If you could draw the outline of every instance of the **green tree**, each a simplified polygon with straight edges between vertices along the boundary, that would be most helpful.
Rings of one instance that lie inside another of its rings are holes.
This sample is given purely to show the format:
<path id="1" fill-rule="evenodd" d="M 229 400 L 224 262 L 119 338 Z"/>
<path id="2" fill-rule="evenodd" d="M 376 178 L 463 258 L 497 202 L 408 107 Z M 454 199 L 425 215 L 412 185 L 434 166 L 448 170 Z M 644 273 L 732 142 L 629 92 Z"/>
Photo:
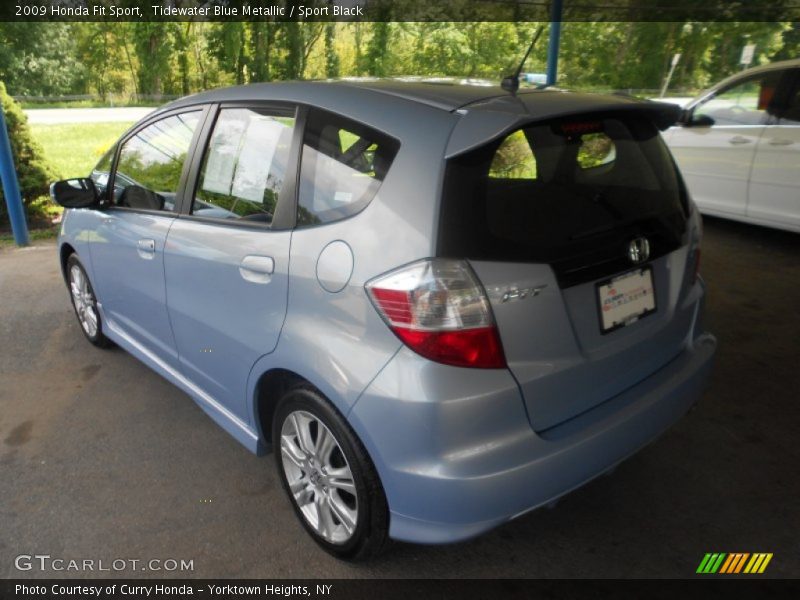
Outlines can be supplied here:
<path id="1" fill-rule="evenodd" d="M 735 23 L 716 23 L 710 24 L 712 50 L 714 61 L 710 69 L 714 80 L 730 75 L 742 69 L 740 62 L 742 48 L 749 43 L 756 46 L 752 67 L 769 61 L 772 56 L 784 46 L 783 31 L 791 31 L 791 24 L 770 22 L 753 22 Z"/>
<path id="2" fill-rule="evenodd" d="M 254 21 L 249 24 L 250 30 L 249 36 L 251 48 L 251 68 L 250 81 L 267 81 L 271 80 L 271 62 L 272 50 L 274 42 L 275 30 L 273 23 Z"/>
<path id="3" fill-rule="evenodd" d="M 192 88 L 191 81 L 191 38 L 193 35 L 192 27 L 194 22 L 188 20 L 187 22 L 177 23 L 173 29 L 174 35 L 174 43 L 179 70 L 180 82 L 180 93 L 184 95 L 189 94 Z"/>
<path id="4" fill-rule="evenodd" d="M 280 65 L 280 74 L 282 79 L 300 79 L 302 71 L 302 42 L 301 23 L 297 22 L 287 22 L 281 24 L 281 43 L 283 50 L 283 59 Z"/>
<path id="5" fill-rule="evenodd" d="M 138 93 L 159 96 L 165 92 L 165 80 L 170 76 L 170 61 L 172 57 L 174 46 L 173 31 L 179 23 L 159 22 L 138 22 L 129 24 L 133 41 L 134 51 L 137 58 L 137 73 Z"/>
<path id="6" fill-rule="evenodd" d="M 113 93 L 117 94 L 135 90 L 135 71 L 130 71 L 122 42 L 119 35 L 120 29 L 109 22 L 87 22 L 85 23 L 76 23 L 74 32 L 77 39 L 78 60 L 84 65 L 86 71 L 84 92 L 96 93 L 104 98 Z"/>
<path id="7" fill-rule="evenodd" d="M 45 23 L 21 22 L 0 22 L 0 79 L 6 83 L 10 92 L 15 95 L 45 96 L 76 93 L 83 87 L 85 70 L 79 61 L 74 32 L 76 24 L 51 22 Z"/>
<path id="8" fill-rule="evenodd" d="M 143 94 L 183 94 L 233 83 L 314 77 L 418 75 L 486 78 L 497 81 L 516 67 L 539 24 L 525 21 L 493 22 L 483 20 L 485 7 L 469 0 L 452 0 L 446 4 L 428 2 L 422 15 L 430 21 L 389 22 L 391 15 L 406 15 L 414 1 L 397 0 L 391 4 L 377 3 L 374 22 L 327 23 L 311 21 L 280 22 L 84 23 L 0 23 L 0 73 L 12 93 L 22 95 L 62 95 L 74 93 L 118 94 L 132 91 Z M 671 89 L 691 91 L 715 82 L 741 68 L 738 62 L 743 44 L 756 44 L 755 64 L 794 57 L 800 49 L 800 27 L 795 23 L 755 22 L 644 22 L 635 20 L 654 0 L 625 0 L 627 22 L 568 22 L 563 23 L 558 84 L 565 87 L 599 90 L 657 90 L 663 82 L 675 52 L 682 55 L 672 79 Z M 524 67 L 524 71 L 545 72 L 548 28 Z M 330 0 L 280 0 L 286 8 L 305 6 L 328 5 Z M 530 3 L 511 2 L 508 15 L 532 16 Z M 456 23 L 437 20 L 458 9 L 468 20 Z M 691 0 L 674 0 L 677 7 L 688 6 Z M 774 0 L 779 7 L 790 0 Z"/>
<path id="9" fill-rule="evenodd" d="M 368 73 L 372 76 L 383 77 L 389 74 L 388 62 L 390 58 L 389 53 L 389 45 L 391 34 L 391 24 L 385 20 L 372 23 L 372 36 L 368 43 L 365 58 L 365 62 Z M 382 5 L 377 14 L 378 19 L 388 19 L 390 16 L 390 10 L 388 6 L 385 9 Z"/>
<path id="10" fill-rule="evenodd" d="M 4 82 L 0 82 L 0 103 L 5 116 L 21 193 L 25 204 L 29 204 L 38 197 L 48 192 L 50 182 L 54 179 L 53 170 L 44 158 L 42 149 L 32 136 L 26 117 L 19 104 L 8 95 Z M 0 218 L 4 221 L 7 217 L 6 213 L 5 198 L 0 187 Z"/>
<path id="11" fill-rule="evenodd" d="M 327 78 L 335 78 L 340 76 L 340 59 L 337 51 L 335 47 L 335 41 L 336 23 L 332 22 L 326 24 L 325 29 L 325 74 Z"/>
<path id="12" fill-rule="evenodd" d="M 219 60 L 218 41 L 218 31 L 219 23 L 203 22 L 195 22 L 190 42 L 192 59 L 191 64 L 195 70 L 195 78 L 192 84 L 192 91 L 203 90 L 224 85 L 230 84 L 234 74 L 225 69 Z"/>
<path id="13" fill-rule="evenodd" d="M 281 23 L 281 31 L 280 44 L 282 51 L 282 59 L 279 66 L 279 72 L 282 79 L 304 79 L 305 71 L 309 57 L 325 28 L 325 23 L 319 22 L 295 22 Z"/>
<path id="14" fill-rule="evenodd" d="M 414 70 L 420 74 L 440 76 L 462 74 L 469 55 L 469 41 L 467 33 L 462 23 L 457 28 L 450 23 L 422 23 L 418 33 Z"/>
<path id="15" fill-rule="evenodd" d="M 220 23 L 215 23 L 210 35 L 211 54 L 218 62 L 222 70 L 232 75 L 236 84 L 246 83 L 248 61 L 247 32 L 246 23 L 227 21 Z"/>
<path id="16" fill-rule="evenodd" d="M 358 21 L 353 25 L 354 29 L 354 45 L 355 53 L 354 70 L 353 74 L 357 76 L 361 76 L 365 70 L 363 51 L 363 34 L 364 28 L 369 24 L 363 24 Z"/>
<path id="17" fill-rule="evenodd" d="M 786 23 L 786 28 L 781 34 L 781 47 L 769 58 L 774 61 L 794 59 L 800 56 L 800 22 Z"/>

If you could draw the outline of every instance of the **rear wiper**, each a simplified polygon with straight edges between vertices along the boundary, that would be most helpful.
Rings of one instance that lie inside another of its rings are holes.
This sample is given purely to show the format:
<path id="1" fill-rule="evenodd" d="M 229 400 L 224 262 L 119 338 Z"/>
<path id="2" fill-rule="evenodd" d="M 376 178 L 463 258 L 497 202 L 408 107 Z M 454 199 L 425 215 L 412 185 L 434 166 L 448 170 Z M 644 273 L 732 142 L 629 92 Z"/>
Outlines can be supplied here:
<path id="1" fill-rule="evenodd" d="M 606 196 L 606 192 L 608 185 L 595 192 L 590 199 L 594 204 L 599 204 L 614 218 L 618 220 L 622 219 L 623 215 L 614 207 L 609 202 Z"/>

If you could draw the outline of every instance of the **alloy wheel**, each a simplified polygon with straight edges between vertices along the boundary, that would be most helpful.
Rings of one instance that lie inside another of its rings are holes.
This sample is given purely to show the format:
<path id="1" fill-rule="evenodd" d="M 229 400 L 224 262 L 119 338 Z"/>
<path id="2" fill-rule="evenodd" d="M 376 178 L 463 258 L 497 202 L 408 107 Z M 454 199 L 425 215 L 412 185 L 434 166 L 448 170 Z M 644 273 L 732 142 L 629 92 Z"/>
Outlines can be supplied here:
<path id="1" fill-rule="evenodd" d="M 92 293 L 87 279 L 81 268 L 77 265 L 73 265 L 70 269 L 69 276 L 70 289 L 76 313 L 80 323 L 87 335 L 91 338 L 95 337 L 98 331 L 98 321 L 94 297 Z"/>
<path id="2" fill-rule="evenodd" d="M 281 431 L 280 447 L 283 469 L 293 499 L 306 521 L 321 538 L 332 544 L 344 544 L 354 535 L 358 522 L 358 502 L 353 474 L 339 443 L 329 429 L 316 417 L 308 412 L 300 410 L 289 413 L 284 420 Z"/>

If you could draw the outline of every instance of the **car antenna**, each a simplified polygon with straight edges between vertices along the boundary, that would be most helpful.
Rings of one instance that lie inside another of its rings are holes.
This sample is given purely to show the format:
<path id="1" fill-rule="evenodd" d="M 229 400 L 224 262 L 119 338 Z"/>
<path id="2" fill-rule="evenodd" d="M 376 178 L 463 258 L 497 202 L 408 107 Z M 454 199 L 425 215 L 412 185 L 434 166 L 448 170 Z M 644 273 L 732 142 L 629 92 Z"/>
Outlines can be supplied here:
<path id="1" fill-rule="evenodd" d="M 507 76 L 501 81 L 501 88 L 513 94 L 519 89 L 520 82 L 519 77 L 523 67 L 528 57 L 539 38 L 543 30 L 543 26 L 540 26 L 537 30 L 532 41 L 514 74 Z"/>

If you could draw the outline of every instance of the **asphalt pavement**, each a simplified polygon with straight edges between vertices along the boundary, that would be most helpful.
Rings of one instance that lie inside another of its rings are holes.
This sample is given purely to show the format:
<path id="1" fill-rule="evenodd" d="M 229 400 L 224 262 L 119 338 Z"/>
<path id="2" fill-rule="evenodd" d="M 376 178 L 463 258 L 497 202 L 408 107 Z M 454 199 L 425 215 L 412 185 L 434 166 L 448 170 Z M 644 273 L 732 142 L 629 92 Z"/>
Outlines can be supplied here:
<path id="1" fill-rule="evenodd" d="M 764 576 L 800 576 L 800 483 L 800 235 L 707 218 L 702 270 L 709 286 L 707 323 L 719 339 L 718 359 L 711 386 L 695 410 L 655 442 L 616 470 L 565 497 L 555 508 L 535 511 L 473 541 L 439 548 L 395 543 L 381 559 L 358 567 L 335 560 L 318 549 L 299 525 L 277 480 L 272 456 L 254 457 L 203 414 L 190 398 L 120 349 L 98 350 L 84 339 L 74 318 L 52 243 L 0 252 L 0 577 L 99 576 L 110 573 L 15 569 L 18 555 L 48 554 L 53 558 L 102 561 L 108 567 L 116 559 L 192 561 L 193 571 L 141 571 L 141 563 L 113 575 L 147 576 L 372 578 L 377 577 L 691 577 L 706 552 L 771 552 L 775 555 Z"/>

